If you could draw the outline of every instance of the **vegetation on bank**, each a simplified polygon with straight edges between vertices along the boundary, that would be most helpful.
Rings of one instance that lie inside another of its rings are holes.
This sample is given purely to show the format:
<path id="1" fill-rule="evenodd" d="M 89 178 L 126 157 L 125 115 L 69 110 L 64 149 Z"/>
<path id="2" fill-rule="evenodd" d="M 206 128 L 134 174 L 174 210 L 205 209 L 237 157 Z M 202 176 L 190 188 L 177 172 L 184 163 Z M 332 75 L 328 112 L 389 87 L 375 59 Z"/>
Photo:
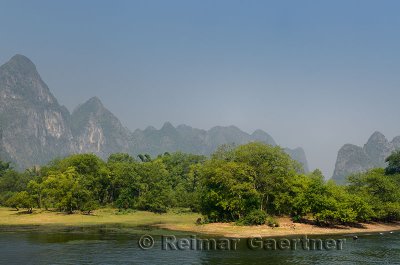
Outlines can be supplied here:
<path id="1" fill-rule="evenodd" d="M 202 222 L 235 222 L 246 225 L 267 223 L 272 226 L 279 226 L 273 216 L 289 215 L 296 222 L 311 218 L 321 225 L 332 224 L 346 224 L 369 221 L 393 221 L 400 220 L 400 152 L 394 153 L 387 159 L 388 165 L 386 169 L 373 169 L 367 172 L 350 176 L 346 186 L 338 186 L 332 181 L 325 182 L 321 172 L 317 170 L 309 174 L 302 173 L 301 166 L 290 158 L 280 147 L 274 147 L 260 143 L 250 143 L 239 147 L 221 146 L 209 159 L 203 156 L 180 153 L 166 153 L 153 159 L 147 155 L 139 155 L 137 159 L 126 154 L 112 154 L 106 162 L 92 154 L 81 154 L 55 160 L 43 167 L 29 169 L 24 172 L 18 172 L 12 169 L 8 163 L 0 162 L 0 204 L 17 209 L 24 208 L 31 212 L 33 208 L 54 209 L 60 212 L 71 213 L 78 211 L 88 213 L 101 207 L 114 207 L 122 211 L 131 209 L 163 213 L 174 207 L 188 208 L 193 212 L 201 213 L 204 217 Z"/>
<path id="2" fill-rule="evenodd" d="M 132 210 L 120 211 L 114 208 L 101 208 L 89 215 L 85 214 L 70 214 L 51 210 L 39 209 L 35 209 L 32 214 L 26 214 L 25 210 L 16 211 L 16 209 L 0 207 L 0 230 L 10 227 L 14 227 L 13 230 L 18 228 L 23 229 L 31 229 L 35 227 L 39 228 L 43 225 L 47 232 L 50 229 L 63 229 L 67 227 L 75 228 L 89 227 L 101 227 L 118 231 L 119 229 L 144 227 L 163 224 L 185 225 L 194 224 L 194 221 L 201 216 L 199 214 L 185 211 L 179 211 L 176 209 L 170 210 L 164 214 L 159 214 L 146 211 L 138 211 Z"/>

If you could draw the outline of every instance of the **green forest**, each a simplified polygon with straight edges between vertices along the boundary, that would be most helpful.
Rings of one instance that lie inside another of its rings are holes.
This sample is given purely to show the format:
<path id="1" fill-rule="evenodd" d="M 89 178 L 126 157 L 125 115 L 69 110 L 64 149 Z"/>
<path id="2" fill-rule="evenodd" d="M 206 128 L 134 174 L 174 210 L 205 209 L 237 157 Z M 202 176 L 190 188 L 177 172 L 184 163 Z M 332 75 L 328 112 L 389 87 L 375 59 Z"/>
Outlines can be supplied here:
<path id="1" fill-rule="evenodd" d="M 136 157 L 121 153 L 111 154 L 106 162 L 92 154 L 78 154 L 54 160 L 44 166 L 31 168 L 21 172 L 16 171 L 7 162 L 0 162 L 0 205 L 17 209 L 25 209 L 29 214 L 36 208 L 69 213 L 81 213 L 89 214 L 100 207 L 113 207 L 124 211 L 129 209 L 150 211 L 162 214 L 173 208 L 183 208 L 204 215 L 202 222 L 233 222 L 246 225 L 263 224 L 275 216 L 289 216 L 295 221 L 312 221 L 319 225 L 348 224 L 370 221 L 379 221 L 388 222 L 400 220 L 400 152 L 396 152 L 387 158 L 387 167 L 372 169 L 366 172 L 349 176 L 346 185 L 340 186 L 331 181 L 325 181 L 320 169 L 306 175 L 299 164 L 292 159 L 280 147 L 254 142 L 239 146 L 223 145 L 209 157 L 178 152 L 174 153 L 165 153 L 154 158 L 144 154 Z"/>

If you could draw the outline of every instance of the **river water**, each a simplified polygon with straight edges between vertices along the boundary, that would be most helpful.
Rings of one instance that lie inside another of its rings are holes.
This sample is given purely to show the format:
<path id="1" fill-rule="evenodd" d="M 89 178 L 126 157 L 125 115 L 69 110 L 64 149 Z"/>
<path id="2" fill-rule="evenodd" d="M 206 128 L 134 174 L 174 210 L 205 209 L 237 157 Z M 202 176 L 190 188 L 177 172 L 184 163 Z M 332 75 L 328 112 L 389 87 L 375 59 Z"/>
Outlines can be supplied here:
<path id="1" fill-rule="evenodd" d="M 277 264 L 281 265 L 292 264 L 400 264 L 400 230 L 392 233 L 362 235 L 356 240 L 350 235 L 335 236 L 331 237 L 327 236 L 321 238 L 321 240 L 333 239 L 338 240 L 346 239 L 342 250 L 333 249 L 329 250 L 307 250 L 303 248 L 281 250 L 281 249 L 264 248 L 255 250 L 249 246 L 249 240 L 241 239 L 237 244 L 236 249 L 226 250 L 217 249 L 205 250 L 192 249 L 182 250 L 172 250 L 173 243 L 168 245 L 166 250 L 161 231 L 153 235 L 154 245 L 151 249 L 145 250 L 141 249 L 138 242 L 146 231 L 137 234 L 125 233 L 113 233 L 97 231 L 73 232 L 53 232 L 40 231 L 0 232 L 0 264 L 147 264 Z M 189 238 L 189 235 L 179 234 L 177 240 Z M 169 240 L 172 232 L 167 232 Z"/>

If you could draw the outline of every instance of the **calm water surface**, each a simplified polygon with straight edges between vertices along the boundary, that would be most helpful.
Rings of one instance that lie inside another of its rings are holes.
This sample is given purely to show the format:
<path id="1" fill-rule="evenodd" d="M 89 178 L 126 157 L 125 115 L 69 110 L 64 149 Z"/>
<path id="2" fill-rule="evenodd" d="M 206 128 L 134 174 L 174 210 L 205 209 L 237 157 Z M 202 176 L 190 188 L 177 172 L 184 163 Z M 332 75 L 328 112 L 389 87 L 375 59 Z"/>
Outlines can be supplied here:
<path id="1" fill-rule="evenodd" d="M 242 239 L 236 251 L 223 251 L 219 250 L 209 251 L 197 251 L 189 250 L 183 251 L 161 250 L 161 236 L 155 235 L 155 247 L 150 250 L 143 250 L 138 247 L 138 240 L 141 235 L 103 232 L 99 231 L 83 232 L 32 232 L 0 232 L 0 264 L 247 264 L 352 264 L 400 264 L 400 232 L 365 235 L 360 235 L 358 240 L 353 240 L 351 235 L 328 237 L 336 239 L 347 238 L 343 250 L 326 251 L 322 250 L 307 251 L 302 249 L 292 250 L 250 250 L 247 246 L 247 240 Z M 189 236 L 181 235 L 177 237 L 189 238 Z"/>

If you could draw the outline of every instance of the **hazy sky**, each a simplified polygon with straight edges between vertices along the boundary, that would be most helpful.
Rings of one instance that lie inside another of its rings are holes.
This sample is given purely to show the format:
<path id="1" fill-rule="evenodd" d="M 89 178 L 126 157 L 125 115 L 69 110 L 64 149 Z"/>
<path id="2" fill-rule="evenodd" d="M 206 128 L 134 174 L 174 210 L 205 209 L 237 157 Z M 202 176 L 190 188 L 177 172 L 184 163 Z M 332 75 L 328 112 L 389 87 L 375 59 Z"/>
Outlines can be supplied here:
<path id="1" fill-rule="evenodd" d="M 332 175 L 338 149 L 345 143 L 364 144 L 374 131 L 379 130 L 389 138 L 400 134 L 399 110 L 400 88 L 400 1 L 231 1 L 148 1 L 0 1 L 0 61 L 1 65 L 16 53 L 25 54 L 35 63 L 44 80 L 61 103 L 71 109 L 93 96 L 97 96 L 129 129 L 144 128 L 149 125 L 160 127 L 166 120 L 178 125 L 182 123 L 205 129 L 218 125 L 235 125 L 249 133 L 259 128 L 268 132 L 280 145 L 290 147 L 303 146 L 311 168 L 321 168 L 328 178 Z"/>

